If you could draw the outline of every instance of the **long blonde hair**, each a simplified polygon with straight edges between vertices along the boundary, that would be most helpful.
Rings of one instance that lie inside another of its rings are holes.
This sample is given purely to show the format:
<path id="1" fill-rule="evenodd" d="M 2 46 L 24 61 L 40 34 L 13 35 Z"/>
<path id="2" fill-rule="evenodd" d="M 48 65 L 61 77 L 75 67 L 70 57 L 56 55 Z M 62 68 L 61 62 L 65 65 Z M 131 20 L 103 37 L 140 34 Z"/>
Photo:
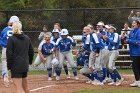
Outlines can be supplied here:
<path id="1" fill-rule="evenodd" d="M 16 34 L 21 34 L 22 32 L 22 25 L 20 21 L 18 22 L 14 22 L 12 25 L 12 29 L 15 35 Z"/>

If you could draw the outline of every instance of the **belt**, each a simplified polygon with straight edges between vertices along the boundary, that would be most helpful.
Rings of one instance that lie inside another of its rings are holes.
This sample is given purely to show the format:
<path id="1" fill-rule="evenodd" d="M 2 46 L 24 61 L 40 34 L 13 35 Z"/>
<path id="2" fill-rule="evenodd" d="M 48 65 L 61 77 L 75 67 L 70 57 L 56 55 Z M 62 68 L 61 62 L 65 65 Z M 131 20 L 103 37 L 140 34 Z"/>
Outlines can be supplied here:
<path id="1" fill-rule="evenodd" d="M 117 50 L 119 49 L 109 49 L 109 51 Z"/>

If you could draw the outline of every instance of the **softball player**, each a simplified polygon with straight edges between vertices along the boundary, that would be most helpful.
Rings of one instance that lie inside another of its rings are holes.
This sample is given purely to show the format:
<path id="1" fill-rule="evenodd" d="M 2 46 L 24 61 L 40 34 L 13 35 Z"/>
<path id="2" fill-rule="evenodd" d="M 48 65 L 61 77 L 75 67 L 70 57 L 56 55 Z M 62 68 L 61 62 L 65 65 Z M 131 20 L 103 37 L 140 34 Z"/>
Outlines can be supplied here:
<path id="1" fill-rule="evenodd" d="M 110 36 L 109 37 L 105 36 L 103 38 L 109 43 L 108 47 L 109 51 L 109 61 L 108 66 L 111 77 L 113 80 L 110 84 L 109 82 L 108 85 L 114 85 L 118 86 L 121 85 L 121 84 L 123 80 L 123 79 L 118 72 L 115 66 L 115 61 L 118 57 L 119 55 L 119 51 L 118 51 L 120 39 L 118 33 L 114 32 L 116 31 L 116 28 L 115 27 L 110 25 L 109 28 Z M 119 80 L 117 83 L 116 79 L 120 79 Z"/>
<path id="2" fill-rule="evenodd" d="M 44 36 L 47 34 L 49 34 L 51 37 L 52 33 L 48 31 L 48 29 L 47 25 L 45 25 L 43 26 L 43 30 L 39 35 L 38 39 L 40 42 L 40 44 L 46 42 L 44 40 Z M 41 59 L 38 53 L 37 56 L 33 64 L 34 67 L 36 67 L 42 63 L 40 60 Z M 44 66 L 45 68 L 45 64 L 44 62 Z"/>
<path id="3" fill-rule="evenodd" d="M 53 29 L 52 34 L 51 41 L 55 42 L 55 44 L 57 40 L 60 36 L 60 33 L 58 29 Z M 66 76 L 69 80 L 70 76 L 68 69 L 67 64 L 65 61 L 63 65 L 66 75 Z"/>
<path id="4" fill-rule="evenodd" d="M 89 62 L 89 68 L 91 71 L 91 80 L 97 79 L 97 80 L 101 81 L 97 83 L 99 84 L 96 83 L 98 82 L 92 81 L 92 84 L 96 85 L 103 85 L 102 81 L 103 81 L 100 73 L 97 72 L 101 72 L 101 65 L 100 61 L 101 55 L 101 51 L 104 47 L 104 45 L 101 41 L 101 39 L 96 33 L 92 32 L 90 32 L 89 34 L 88 32 L 88 36 L 87 34 L 85 41 L 86 39 L 85 47 L 90 46 L 91 52 L 90 51 Z M 86 28 L 90 28 L 89 29 L 91 28 L 87 26 Z M 91 83 L 90 80 L 89 82 Z"/>
<path id="5" fill-rule="evenodd" d="M 88 63 L 89 65 L 88 61 L 89 62 L 90 48 L 90 44 L 86 42 L 90 39 L 88 38 L 87 37 L 88 33 L 90 33 L 90 29 L 91 31 L 90 27 L 86 26 L 83 28 L 83 31 L 82 40 L 84 44 L 83 48 L 81 52 L 81 58 L 80 56 L 79 61 L 83 63 L 82 65 L 84 65 L 82 69 L 80 69 L 80 74 L 84 75 L 84 76 L 88 77 L 88 81 L 85 83 L 91 83 L 92 79 L 91 76 L 92 78 L 91 72 L 92 72 L 89 68 L 89 67 Z"/>
<path id="6" fill-rule="evenodd" d="M 9 18 L 8 26 L 2 30 L 4 31 L 1 32 L 0 39 L 0 45 L 2 48 L 2 57 L 1 55 L 2 63 L 2 76 L 4 79 L 4 83 L 7 88 L 9 85 L 8 73 L 7 66 L 7 61 L 5 60 L 7 60 L 6 56 L 6 52 L 7 42 L 8 38 L 13 35 L 12 27 L 11 27 L 14 22 L 19 21 L 19 18 L 16 16 L 11 16 L 10 20 Z"/>
<path id="7" fill-rule="evenodd" d="M 78 80 L 77 73 L 76 69 L 75 68 L 73 56 L 71 49 L 71 46 L 76 46 L 76 43 L 69 38 L 68 37 L 68 30 L 66 29 L 62 29 L 61 32 L 61 36 L 57 41 L 55 47 L 55 48 L 57 51 L 56 50 L 57 57 L 58 59 L 58 53 L 59 53 L 59 59 L 60 63 L 58 69 L 57 68 L 57 73 L 56 80 L 59 80 L 60 79 L 61 69 L 65 58 L 66 58 L 70 65 L 72 69 L 74 76 L 75 80 Z M 59 52 L 58 52 L 58 48 L 59 48 Z"/>
<path id="8" fill-rule="evenodd" d="M 52 67 L 51 62 L 53 58 L 53 50 L 55 43 L 50 41 L 51 36 L 48 34 L 45 36 L 45 42 L 40 44 L 38 48 L 38 53 L 41 58 L 40 61 L 42 61 L 46 63 L 48 74 L 48 80 L 52 80 L 51 76 L 52 78 Z"/>

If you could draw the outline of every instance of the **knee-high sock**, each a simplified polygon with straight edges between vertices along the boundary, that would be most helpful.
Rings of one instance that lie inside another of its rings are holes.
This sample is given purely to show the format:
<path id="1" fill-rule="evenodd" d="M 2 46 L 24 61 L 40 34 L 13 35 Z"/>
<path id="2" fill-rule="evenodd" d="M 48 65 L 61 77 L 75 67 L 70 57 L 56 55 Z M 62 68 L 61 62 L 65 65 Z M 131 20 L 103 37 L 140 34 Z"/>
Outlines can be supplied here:
<path id="1" fill-rule="evenodd" d="M 107 74 L 106 74 L 109 79 L 110 75 L 109 77 L 110 74 L 109 69 L 107 69 Z"/>
<path id="2" fill-rule="evenodd" d="M 120 81 L 121 77 L 117 69 L 115 69 L 114 72 L 116 76 L 116 79 L 117 77 Z"/>
<path id="3" fill-rule="evenodd" d="M 47 68 L 49 78 L 50 77 L 52 76 L 52 68 Z"/>
<path id="4" fill-rule="evenodd" d="M 57 76 L 60 76 L 61 72 L 61 68 L 56 67 L 55 70 Z"/>
<path id="5" fill-rule="evenodd" d="M 106 78 L 107 74 L 107 69 L 105 68 L 103 68 L 103 80 Z"/>
<path id="6" fill-rule="evenodd" d="M 72 69 L 74 76 L 77 76 L 77 72 L 75 68 L 72 68 Z"/>
<path id="7" fill-rule="evenodd" d="M 97 76 L 99 81 L 102 82 L 104 79 L 103 74 L 103 70 L 99 70 L 101 71 L 98 71 Z"/>
<path id="8" fill-rule="evenodd" d="M 95 77 L 94 73 L 91 73 L 91 79 L 92 81 L 96 78 Z"/>
<path id="9" fill-rule="evenodd" d="M 66 66 L 64 66 L 64 69 L 67 76 L 68 74 L 68 67 Z"/>
<path id="10" fill-rule="evenodd" d="M 116 76 L 114 72 L 115 71 L 110 71 L 110 75 L 112 80 L 114 81 L 112 82 L 116 82 Z"/>

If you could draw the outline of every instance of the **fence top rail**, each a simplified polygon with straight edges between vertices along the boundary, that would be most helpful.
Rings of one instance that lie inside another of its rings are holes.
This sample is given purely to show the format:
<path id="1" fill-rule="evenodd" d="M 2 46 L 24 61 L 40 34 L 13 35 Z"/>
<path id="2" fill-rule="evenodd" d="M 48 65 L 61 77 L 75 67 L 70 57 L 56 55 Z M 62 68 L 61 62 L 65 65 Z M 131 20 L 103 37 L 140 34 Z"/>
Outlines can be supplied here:
<path id="1" fill-rule="evenodd" d="M 116 7 L 114 8 L 78 8 L 64 9 L 39 9 L 25 10 L 19 10 L 21 9 L 17 10 L 0 10 L 0 12 L 14 12 L 12 11 L 19 12 L 31 12 L 44 11 L 69 11 L 80 10 L 84 11 L 82 10 L 108 10 L 121 9 L 140 9 L 140 7 Z"/>

